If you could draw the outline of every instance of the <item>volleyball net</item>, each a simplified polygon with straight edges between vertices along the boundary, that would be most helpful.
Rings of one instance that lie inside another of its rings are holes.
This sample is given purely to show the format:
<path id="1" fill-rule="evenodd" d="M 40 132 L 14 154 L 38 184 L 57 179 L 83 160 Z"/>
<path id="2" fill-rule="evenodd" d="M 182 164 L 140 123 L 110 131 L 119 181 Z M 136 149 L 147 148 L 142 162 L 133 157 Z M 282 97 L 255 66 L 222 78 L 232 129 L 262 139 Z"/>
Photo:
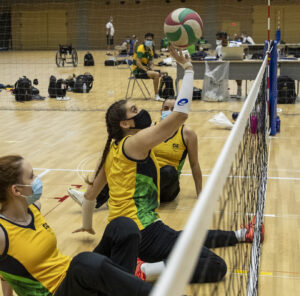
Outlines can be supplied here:
<path id="1" fill-rule="evenodd" d="M 256 79 L 235 123 L 233 128 L 219 156 L 211 175 L 208 180 L 172 253 L 167 263 L 167 268 L 158 281 L 150 296 L 185 295 L 256 295 L 258 287 L 258 278 L 261 247 L 261 225 L 263 218 L 267 176 L 267 154 L 268 120 L 267 101 L 268 97 L 267 84 L 268 58 L 265 57 Z M 251 222 L 255 223 L 253 243 L 239 243 L 232 247 L 217 248 L 212 250 L 218 255 L 224 259 L 227 265 L 227 274 L 222 281 L 216 283 L 188 285 L 192 275 L 208 229 L 230 230 L 235 231 Z"/>

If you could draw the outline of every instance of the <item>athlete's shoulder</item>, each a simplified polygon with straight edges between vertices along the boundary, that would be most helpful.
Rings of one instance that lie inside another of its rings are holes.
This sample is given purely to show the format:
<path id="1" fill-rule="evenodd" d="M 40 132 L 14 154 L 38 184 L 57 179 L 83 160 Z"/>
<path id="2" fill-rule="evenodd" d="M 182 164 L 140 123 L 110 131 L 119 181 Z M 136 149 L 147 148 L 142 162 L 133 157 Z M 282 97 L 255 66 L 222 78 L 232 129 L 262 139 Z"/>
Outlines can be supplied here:
<path id="1" fill-rule="evenodd" d="M 7 234 L 5 229 L 2 225 L 1 223 L 0 225 L 0 256 L 4 254 L 7 246 L 7 238 L 8 240 Z"/>
<path id="2" fill-rule="evenodd" d="M 140 52 L 145 52 L 144 44 L 140 44 L 137 48 L 137 51 Z"/>
<path id="3" fill-rule="evenodd" d="M 197 136 L 194 130 L 190 127 L 186 125 L 184 125 L 183 124 L 182 129 L 183 141 L 184 139 L 185 143 L 189 143 L 187 142 L 192 138 L 196 138 L 197 140 Z"/>

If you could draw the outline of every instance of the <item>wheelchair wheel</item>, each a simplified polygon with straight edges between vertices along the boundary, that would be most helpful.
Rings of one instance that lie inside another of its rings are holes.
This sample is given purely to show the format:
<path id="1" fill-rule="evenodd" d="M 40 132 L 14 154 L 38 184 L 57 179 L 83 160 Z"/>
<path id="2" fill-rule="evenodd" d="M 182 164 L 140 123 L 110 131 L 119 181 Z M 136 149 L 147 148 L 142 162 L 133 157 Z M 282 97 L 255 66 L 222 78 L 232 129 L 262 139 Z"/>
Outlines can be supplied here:
<path id="1" fill-rule="evenodd" d="M 60 52 L 58 51 L 56 54 L 56 65 L 59 67 L 64 66 L 64 61 L 62 57 L 61 56 Z"/>
<path id="2" fill-rule="evenodd" d="M 73 48 L 72 51 L 72 62 L 74 67 L 77 67 L 78 63 L 78 57 L 76 49 Z"/>

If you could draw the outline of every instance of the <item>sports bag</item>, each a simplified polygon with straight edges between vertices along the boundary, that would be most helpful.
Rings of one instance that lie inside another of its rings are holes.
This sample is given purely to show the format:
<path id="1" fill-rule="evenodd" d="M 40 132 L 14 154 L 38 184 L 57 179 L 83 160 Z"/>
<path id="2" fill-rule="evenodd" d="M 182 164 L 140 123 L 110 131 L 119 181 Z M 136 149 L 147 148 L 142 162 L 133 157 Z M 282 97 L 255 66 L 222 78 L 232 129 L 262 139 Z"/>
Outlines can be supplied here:
<path id="1" fill-rule="evenodd" d="M 25 76 L 21 77 L 23 78 L 19 78 L 19 80 L 15 83 L 15 87 L 13 91 L 13 94 L 15 94 L 15 97 L 16 101 L 28 101 L 32 100 L 32 85 L 30 80 Z"/>
<path id="2" fill-rule="evenodd" d="M 57 97 L 56 90 L 56 84 L 57 80 L 55 76 L 52 75 L 50 78 L 48 89 L 48 93 L 50 98 L 55 98 Z"/>
<path id="3" fill-rule="evenodd" d="M 172 77 L 168 76 L 169 75 L 164 75 L 161 80 L 161 81 L 159 89 L 159 96 L 162 98 L 166 99 L 172 97 L 176 96 L 175 95 L 173 84 L 173 80 Z"/>
<path id="4" fill-rule="evenodd" d="M 73 92 L 82 93 L 86 92 L 87 94 L 92 88 L 94 79 L 92 75 L 89 73 L 85 73 L 85 74 L 77 76 L 76 79 L 75 84 L 73 90 Z"/>
<path id="5" fill-rule="evenodd" d="M 62 79 L 58 79 L 56 82 L 56 96 L 59 97 L 65 97 L 66 95 L 67 85 L 66 81 Z"/>
<path id="6" fill-rule="evenodd" d="M 202 94 L 202 90 L 199 88 L 194 87 L 193 90 L 193 95 L 192 100 L 201 100 Z"/>
<path id="7" fill-rule="evenodd" d="M 84 66 L 94 66 L 94 60 L 92 54 L 88 52 L 88 53 L 85 54 L 84 59 Z"/>
<path id="8" fill-rule="evenodd" d="M 295 85 L 295 81 L 289 77 L 287 76 L 279 76 L 277 80 L 277 91 L 278 89 L 277 98 L 277 103 L 282 104 L 291 104 L 295 103 L 296 98 Z"/>

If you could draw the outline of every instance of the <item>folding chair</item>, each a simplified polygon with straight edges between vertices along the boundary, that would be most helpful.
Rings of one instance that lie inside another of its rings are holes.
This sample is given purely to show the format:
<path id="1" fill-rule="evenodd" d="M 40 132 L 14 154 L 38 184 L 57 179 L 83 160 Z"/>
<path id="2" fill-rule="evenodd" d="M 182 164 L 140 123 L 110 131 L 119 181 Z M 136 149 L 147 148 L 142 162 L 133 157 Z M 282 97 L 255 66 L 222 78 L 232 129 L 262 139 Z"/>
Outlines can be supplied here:
<path id="1" fill-rule="evenodd" d="M 129 65 L 130 75 L 128 79 L 128 85 L 125 98 L 126 100 L 132 98 L 133 93 L 136 83 L 137 85 L 141 91 L 145 99 L 151 99 L 151 95 L 147 87 L 142 78 L 136 78 L 130 66 Z M 128 94 L 130 88 L 131 87 L 131 94 L 129 97 Z M 146 92 L 147 93 L 149 97 L 146 96 L 145 93 Z M 131 85 L 131 81 L 133 83 L 132 86 Z M 145 92 L 144 92 L 143 89 L 144 88 Z M 148 78 L 146 79 L 151 79 L 149 78 Z M 140 83 L 139 81 L 140 79 Z"/>

